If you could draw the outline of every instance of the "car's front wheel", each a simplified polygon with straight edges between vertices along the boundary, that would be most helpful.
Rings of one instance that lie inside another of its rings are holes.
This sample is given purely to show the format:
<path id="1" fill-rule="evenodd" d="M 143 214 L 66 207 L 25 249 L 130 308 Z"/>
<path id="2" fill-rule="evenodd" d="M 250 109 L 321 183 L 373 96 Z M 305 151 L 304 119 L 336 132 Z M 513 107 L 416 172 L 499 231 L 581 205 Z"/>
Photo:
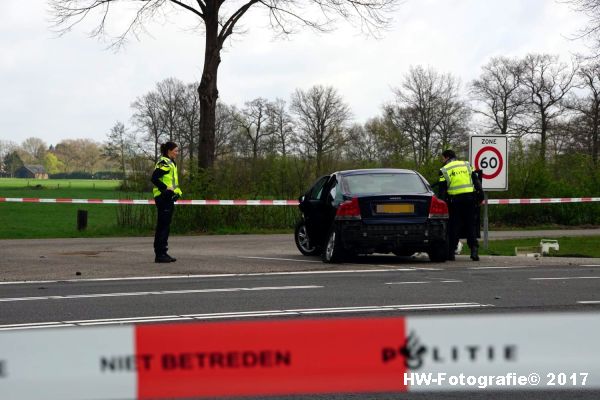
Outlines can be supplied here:
<path id="1" fill-rule="evenodd" d="M 444 262 L 448 259 L 448 254 L 449 249 L 448 242 L 444 240 L 445 241 L 440 241 L 432 243 L 428 253 L 431 262 Z"/>
<path id="2" fill-rule="evenodd" d="M 308 256 L 317 255 L 319 251 L 318 247 L 311 242 L 310 240 L 304 220 L 301 220 L 296 224 L 294 237 L 296 245 L 299 251 L 304 255 Z"/>
<path id="3" fill-rule="evenodd" d="M 341 239 L 338 231 L 335 226 L 331 228 L 329 233 L 325 248 L 323 252 L 322 257 L 323 262 L 328 263 L 338 263 L 343 260 L 344 254 L 341 243 Z"/>

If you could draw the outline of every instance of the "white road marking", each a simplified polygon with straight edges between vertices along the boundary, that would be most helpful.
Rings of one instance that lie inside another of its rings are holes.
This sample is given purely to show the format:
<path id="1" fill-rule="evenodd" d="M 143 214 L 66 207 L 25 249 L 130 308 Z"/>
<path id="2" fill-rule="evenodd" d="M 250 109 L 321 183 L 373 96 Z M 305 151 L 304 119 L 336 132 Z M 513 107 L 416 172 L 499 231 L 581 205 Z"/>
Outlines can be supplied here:
<path id="1" fill-rule="evenodd" d="M 579 265 L 579 267 L 600 267 L 600 265 L 590 264 L 588 265 Z"/>
<path id="2" fill-rule="evenodd" d="M 414 267 L 403 267 L 392 265 L 378 264 L 380 265 L 374 265 L 377 267 L 381 267 L 386 269 L 381 269 L 378 271 L 417 271 L 418 269 Z"/>
<path id="3" fill-rule="evenodd" d="M 250 259 L 269 260 L 288 261 L 299 262 L 318 263 L 322 263 L 322 261 L 313 260 L 299 259 L 280 258 L 270 257 L 265 257 L 245 256 L 239 256 L 236 258 L 246 259 Z"/>
<path id="4" fill-rule="evenodd" d="M 577 301 L 577 303 L 582 304 L 600 304 L 600 301 Z"/>
<path id="5" fill-rule="evenodd" d="M 64 295 L 46 296 L 32 297 L 10 298 L 0 298 L 0 302 L 32 301 L 39 300 L 59 300 L 74 299 L 89 298 L 112 297 L 137 296 L 158 295 L 187 294 L 205 293 L 228 292 L 253 291 L 278 290 L 311 289 L 322 288 L 324 287 L 311 285 L 309 286 L 293 286 L 271 287 L 230 288 L 208 289 L 186 290 L 164 291 L 125 292 L 117 293 L 79 294 L 81 295 Z"/>
<path id="6" fill-rule="evenodd" d="M 362 312 L 378 312 L 445 309 L 459 309 L 474 308 L 495 307 L 491 304 L 469 303 L 440 303 L 438 304 L 420 304 L 350 307 L 319 308 L 305 309 L 275 310 L 258 311 L 215 313 L 137 317 L 111 319 L 82 320 L 16 324 L 0 325 L 0 331 L 7 330 L 18 330 L 76 326 L 106 325 L 121 324 L 152 323 L 174 321 L 207 320 L 237 318 L 268 317 L 292 316 Z"/>
<path id="7" fill-rule="evenodd" d="M 512 269 L 531 268 L 539 268 L 536 266 L 502 266 L 500 267 L 468 267 L 468 269 L 475 270 L 495 269 Z"/>
<path id="8" fill-rule="evenodd" d="M 464 281 L 458 280 L 440 280 L 438 281 L 415 281 L 409 282 L 411 281 L 403 282 L 392 282 L 384 283 L 387 285 L 392 285 L 413 284 L 419 284 L 440 283 L 461 283 Z"/>
<path id="9" fill-rule="evenodd" d="M 281 272 L 249 273 L 227 274 L 205 274 L 178 276 L 143 276 L 115 278 L 101 278 L 79 279 L 55 280 L 27 281 L 14 281 L 0 282 L 0 285 L 35 284 L 56 283 L 89 282 L 122 281 L 146 280 L 179 279 L 214 278 L 219 278 L 261 276 L 301 275 L 340 274 L 345 274 L 383 272 L 406 272 L 419 270 L 415 268 L 403 268 L 391 269 L 386 269 L 349 270 L 321 271 L 303 271 Z"/>
<path id="10" fill-rule="evenodd" d="M 237 258 L 247 259 L 270 260 L 290 261 L 297 262 L 323 263 L 321 261 L 300 259 L 279 258 L 273 257 L 244 256 L 237 256 Z M 385 267 L 386 272 L 390 270 L 401 271 L 426 270 L 434 271 L 443 270 L 442 268 L 416 267 L 411 267 L 397 268 L 400 266 L 392 265 L 383 265 L 379 264 L 374 266 L 381 267 Z M 354 264 L 350 263 L 350 265 L 364 265 L 362 264 Z"/>
<path id="11" fill-rule="evenodd" d="M 545 277 L 531 278 L 528 279 L 532 280 L 567 280 L 586 279 L 600 279 L 600 276 L 595 276 L 593 277 Z"/>
<path id="12" fill-rule="evenodd" d="M 391 270 L 389 269 L 392 268 L 392 270 L 399 271 L 417 271 L 421 270 L 426 271 L 439 271 L 444 270 L 443 268 L 425 267 L 408 267 L 400 268 L 400 266 L 393 265 L 387 264 L 378 264 L 377 267 L 387 267 L 387 270 Z M 398 269 L 393 269 L 395 267 Z M 359 264 L 354 264 L 357 265 L 361 265 Z"/>

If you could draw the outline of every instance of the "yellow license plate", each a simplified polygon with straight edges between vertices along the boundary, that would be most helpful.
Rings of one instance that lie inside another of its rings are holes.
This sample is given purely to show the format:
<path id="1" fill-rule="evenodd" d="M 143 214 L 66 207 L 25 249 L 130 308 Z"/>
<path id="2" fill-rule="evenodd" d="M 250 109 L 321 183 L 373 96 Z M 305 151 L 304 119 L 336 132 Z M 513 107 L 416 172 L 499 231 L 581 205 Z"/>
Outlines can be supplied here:
<path id="1" fill-rule="evenodd" d="M 414 204 L 378 204 L 376 207 L 376 213 L 386 213 L 403 214 L 414 213 Z"/>

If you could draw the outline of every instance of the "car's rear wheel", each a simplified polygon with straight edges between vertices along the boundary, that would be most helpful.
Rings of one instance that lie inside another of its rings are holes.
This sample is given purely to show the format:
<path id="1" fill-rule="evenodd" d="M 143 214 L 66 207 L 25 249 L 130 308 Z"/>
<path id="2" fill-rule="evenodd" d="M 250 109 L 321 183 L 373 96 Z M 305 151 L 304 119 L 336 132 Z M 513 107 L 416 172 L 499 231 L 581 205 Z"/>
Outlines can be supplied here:
<path id="1" fill-rule="evenodd" d="M 308 256 L 317 255 L 319 251 L 318 247 L 311 242 L 308 234 L 305 222 L 302 220 L 296 224 L 294 236 L 296 245 L 299 251 L 304 255 Z"/>
<path id="2" fill-rule="evenodd" d="M 432 243 L 428 253 L 431 262 L 445 262 L 448 257 L 449 246 L 447 241 L 439 241 Z"/>
<path id="3" fill-rule="evenodd" d="M 340 235 L 335 226 L 331 228 L 326 244 L 325 248 L 322 254 L 322 258 L 323 262 L 328 263 L 338 263 L 343 260 L 344 254 L 341 244 Z"/>

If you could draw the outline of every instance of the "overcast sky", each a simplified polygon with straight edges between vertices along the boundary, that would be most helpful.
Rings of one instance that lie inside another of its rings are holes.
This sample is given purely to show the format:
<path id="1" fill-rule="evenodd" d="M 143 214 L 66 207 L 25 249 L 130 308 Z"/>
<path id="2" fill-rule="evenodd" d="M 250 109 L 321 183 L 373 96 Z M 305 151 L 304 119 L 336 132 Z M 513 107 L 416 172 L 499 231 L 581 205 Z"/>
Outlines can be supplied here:
<path id="1" fill-rule="evenodd" d="M 258 10 L 247 17 L 243 24 L 247 32 L 229 43 L 222 59 L 219 75 L 220 99 L 226 103 L 240 105 L 257 97 L 288 99 L 296 88 L 306 89 L 316 84 L 334 86 L 350 106 L 357 123 L 380 114 L 381 105 L 393 99 L 391 88 L 398 86 L 411 65 L 421 65 L 456 75 L 464 85 L 480 74 L 480 68 L 494 56 L 522 56 L 530 52 L 559 54 L 567 62 L 572 52 L 585 50 L 582 43 L 568 39 L 586 22 L 582 16 L 572 11 L 568 5 L 552 0 L 404 0 L 395 13 L 390 28 L 378 39 L 361 35 L 359 29 L 341 22 L 334 33 L 319 34 L 308 31 L 283 39 L 275 39 Z M 83 138 L 104 141 L 107 133 L 116 121 L 123 121 L 128 127 L 131 114 L 130 104 L 138 97 L 153 89 L 158 81 L 172 76 L 186 82 L 200 81 L 203 59 L 203 36 L 189 30 L 189 20 L 184 13 L 167 23 L 148 26 L 151 36 L 142 36 L 140 41 L 133 40 L 122 50 L 116 53 L 106 49 L 106 44 L 87 37 L 89 27 L 79 26 L 61 38 L 51 31 L 49 9 L 45 0 L 0 0 L 0 140 L 9 140 L 19 143 L 28 137 L 38 137 L 52 145 L 64 139 Z"/>

